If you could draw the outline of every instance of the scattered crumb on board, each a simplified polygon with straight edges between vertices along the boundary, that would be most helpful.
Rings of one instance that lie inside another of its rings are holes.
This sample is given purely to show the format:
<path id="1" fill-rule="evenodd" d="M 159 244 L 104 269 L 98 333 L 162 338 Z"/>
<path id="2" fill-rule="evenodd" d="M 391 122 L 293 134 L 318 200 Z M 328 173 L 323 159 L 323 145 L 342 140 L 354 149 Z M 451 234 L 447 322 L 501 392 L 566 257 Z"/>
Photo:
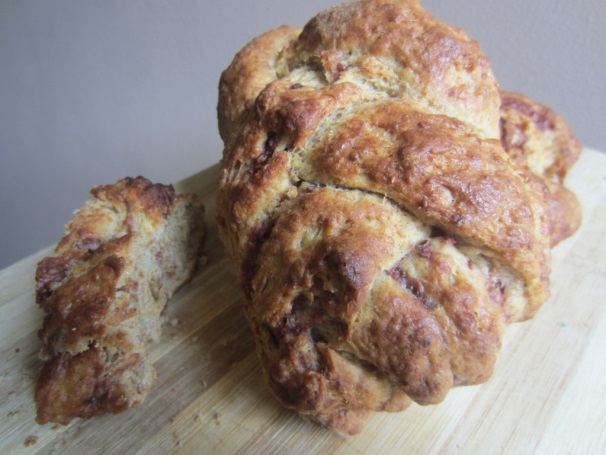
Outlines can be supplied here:
<path id="1" fill-rule="evenodd" d="M 38 442 L 38 437 L 34 435 L 31 435 L 27 437 L 24 442 L 24 446 L 29 448 L 37 444 Z"/>
<path id="2" fill-rule="evenodd" d="M 175 446 L 178 447 L 181 445 L 181 441 L 177 433 L 175 431 L 172 435 L 173 441 Z"/>

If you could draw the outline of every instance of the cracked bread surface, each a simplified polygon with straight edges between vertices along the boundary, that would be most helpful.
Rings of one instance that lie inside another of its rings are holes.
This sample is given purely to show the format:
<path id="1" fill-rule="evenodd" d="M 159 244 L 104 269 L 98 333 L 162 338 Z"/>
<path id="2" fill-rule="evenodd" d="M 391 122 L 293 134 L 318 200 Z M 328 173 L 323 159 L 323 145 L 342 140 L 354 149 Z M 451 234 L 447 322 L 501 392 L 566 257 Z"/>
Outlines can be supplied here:
<path id="1" fill-rule="evenodd" d="M 366 0 L 349 2 L 319 13 L 302 28 L 283 26 L 253 40 L 239 52 L 221 77 L 218 108 L 219 129 L 225 145 L 216 209 L 220 238 L 239 270 L 245 297 L 245 312 L 253 330 L 266 382 L 282 404 L 341 433 L 356 434 L 372 411 L 400 411 L 414 401 L 421 404 L 438 403 L 453 386 L 480 383 L 490 378 L 507 324 L 532 317 L 549 296 L 550 247 L 574 232 L 580 221 L 580 207 L 573 194 L 562 186 L 566 171 L 575 161 L 581 146 L 563 120 L 527 98 L 499 90 L 488 61 L 477 44 L 462 31 L 437 21 L 414 0 Z"/>
<path id="2" fill-rule="evenodd" d="M 54 256 L 45 258 L 38 263 L 36 274 L 36 299 L 46 314 L 39 336 L 43 344 L 42 357 L 46 362 L 42 369 L 35 390 L 38 423 L 56 422 L 64 425 L 77 417 L 86 419 L 105 413 L 119 413 L 142 403 L 154 384 L 156 373 L 148 355 L 150 344 L 159 339 L 161 330 L 161 314 L 171 296 L 191 278 L 197 263 L 204 236 L 204 208 L 194 194 L 176 194 L 171 185 L 155 184 L 142 177 L 122 179 L 113 185 L 99 186 L 92 189 L 92 196 L 66 226 L 66 234 L 57 245 Z"/>

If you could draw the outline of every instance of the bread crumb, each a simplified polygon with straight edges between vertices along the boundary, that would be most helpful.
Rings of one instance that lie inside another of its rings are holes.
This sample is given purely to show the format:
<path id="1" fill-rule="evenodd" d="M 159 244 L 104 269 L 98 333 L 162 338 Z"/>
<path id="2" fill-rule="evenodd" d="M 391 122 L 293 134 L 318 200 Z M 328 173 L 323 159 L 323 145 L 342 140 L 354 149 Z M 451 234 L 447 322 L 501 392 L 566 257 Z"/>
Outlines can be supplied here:
<path id="1" fill-rule="evenodd" d="M 172 435 L 174 442 L 175 446 L 178 447 L 181 445 L 181 441 L 177 433 L 175 431 Z"/>
<path id="2" fill-rule="evenodd" d="M 172 319 L 169 323 L 172 327 L 176 327 L 180 322 L 178 318 L 173 318 L 175 319 Z"/>
<path id="3" fill-rule="evenodd" d="M 25 447 L 31 447 L 37 444 L 38 442 L 38 437 L 33 435 L 30 435 L 25 439 L 24 444 Z"/>
<path id="4" fill-rule="evenodd" d="M 204 389 L 205 388 L 207 387 L 207 382 L 204 380 L 200 380 L 200 383 Z"/>
<path id="5" fill-rule="evenodd" d="M 221 417 L 220 413 L 215 411 L 212 415 L 212 418 L 217 426 L 221 425 L 220 417 Z"/>

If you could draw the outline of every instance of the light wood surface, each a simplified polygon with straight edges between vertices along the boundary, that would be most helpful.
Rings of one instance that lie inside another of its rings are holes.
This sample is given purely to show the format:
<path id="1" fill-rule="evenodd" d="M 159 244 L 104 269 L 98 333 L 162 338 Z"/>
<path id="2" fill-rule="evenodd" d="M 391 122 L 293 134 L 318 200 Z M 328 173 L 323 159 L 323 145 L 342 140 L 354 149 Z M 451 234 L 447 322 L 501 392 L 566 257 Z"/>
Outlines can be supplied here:
<path id="1" fill-rule="evenodd" d="M 37 357 L 40 345 L 37 335 L 43 317 L 34 300 L 34 272 L 37 261 L 52 250 L 48 248 L 0 272 L 0 453 L 79 454 L 114 453 L 165 454 L 297 453 L 346 454 L 378 453 L 565 454 L 606 453 L 606 154 L 586 149 L 567 182 L 578 194 L 584 206 L 584 223 L 577 233 L 554 250 L 551 298 L 533 320 L 509 327 L 493 377 L 484 385 L 454 389 L 440 405 L 425 407 L 414 405 L 400 414 L 375 413 L 360 435 L 346 439 L 308 422 L 280 406 L 265 386 L 254 351 L 254 342 L 241 309 L 242 296 L 234 268 L 224 254 L 213 223 L 218 166 L 207 169 L 176 185 L 178 190 L 196 191 L 206 204 L 209 229 L 205 253 L 207 259 L 191 283 L 181 290 L 170 303 L 161 341 L 153 346 L 153 359 L 158 372 L 157 386 L 141 406 L 120 415 L 107 415 L 88 421 L 74 421 L 66 427 L 49 424 L 41 427 L 34 422 L 33 388 L 41 363 Z"/>

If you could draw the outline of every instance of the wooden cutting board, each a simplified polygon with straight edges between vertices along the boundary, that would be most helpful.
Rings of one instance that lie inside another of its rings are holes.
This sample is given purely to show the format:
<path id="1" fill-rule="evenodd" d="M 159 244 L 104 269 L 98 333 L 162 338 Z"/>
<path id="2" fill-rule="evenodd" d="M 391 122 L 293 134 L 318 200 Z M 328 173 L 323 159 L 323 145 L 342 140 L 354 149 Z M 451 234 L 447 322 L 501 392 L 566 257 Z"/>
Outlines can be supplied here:
<path id="1" fill-rule="evenodd" d="M 149 453 L 220 453 L 320 453 L 324 454 L 391 453 L 528 453 L 569 454 L 606 453 L 606 155 L 587 149 L 567 182 L 581 198 L 584 208 L 584 224 L 576 234 L 554 250 L 551 298 L 533 320 L 510 326 L 492 379 L 484 385 L 454 389 L 440 405 L 425 407 L 414 405 L 400 414 L 376 413 L 359 436 L 344 438 L 308 422 L 280 406 L 265 386 L 254 352 L 254 340 L 241 310 L 242 296 L 234 268 L 223 253 L 214 223 L 215 193 L 219 170 L 216 165 L 176 185 L 178 191 L 196 191 L 206 204 L 209 229 L 204 264 L 191 282 L 171 300 L 161 341 L 153 346 L 153 359 L 158 372 L 157 386 L 141 406 L 120 415 L 108 415 L 88 421 L 74 421 L 66 427 L 49 424 L 40 427 L 34 420 L 33 388 L 41 363 L 37 357 L 40 346 L 36 333 L 43 317 L 34 300 L 34 274 L 36 262 L 52 250 L 48 248 L 0 272 L 0 453 L 46 454 Z"/>

